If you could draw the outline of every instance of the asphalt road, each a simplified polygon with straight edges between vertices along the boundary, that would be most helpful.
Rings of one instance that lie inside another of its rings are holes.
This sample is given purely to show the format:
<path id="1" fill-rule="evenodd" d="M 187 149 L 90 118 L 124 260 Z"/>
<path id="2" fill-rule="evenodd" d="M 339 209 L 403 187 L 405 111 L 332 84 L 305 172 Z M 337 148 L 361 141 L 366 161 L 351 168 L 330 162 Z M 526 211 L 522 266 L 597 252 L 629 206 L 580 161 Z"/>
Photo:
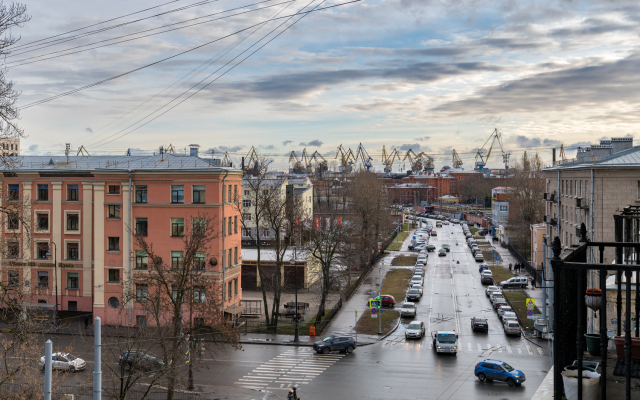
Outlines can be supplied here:
<path id="1" fill-rule="evenodd" d="M 203 366 L 195 374 L 196 387 L 205 392 L 216 392 L 216 388 L 243 387 L 243 395 L 236 398 L 266 398 L 264 391 L 271 392 L 271 398 L 285 397 L 288 390 L 294 383 L 299 385 L 299 395 L 303 400 L 353 398 L 378 399 L 530 399 L 546 374 L 550 363 L 548 349 L 540 347 L 522 337 L 507 337 L 485 294 L 478 272 L 478 263 L 472 257 L 459 225 L 447 225 L 437 229 L 438 235 L 429 241 L 438 248 L 447 242 L 452 250 L 445 257 L 438 257 L 437 252 L 429 254 L 423 296 L 418 305 L 418 319 L 426 323 L 428 337 L 431 330 L 456 330 L 459 335 L 459 351 L 457 356 L 437 355 L 433 350 L 430 338 L 408 341 L 404 337 L 404 326 L 411 321 L 405 319 L 398 330 L 386 339 L 376 344 L 357 348 L 353 354 L 316 355 L 310 348 L 255 344 L 244 345 L 242 351 L 223 353 L 203 360 Z M 503 383 L 481 383 L 473 374 L 475 363 L 487 358 L 498 359 L 524 371 L 527 381 L 520 387 L 509 387 Z M 74 344 L 78 355 L 89 361 L 88 371 L 69 375 L 69 381 L 80 382 L 90 376 L 93 367 L 90 340 L 86 343 L 67 343 L 73 340 L 62 336 L 54 339 L 54 345 L 64 346 Z M 485 316 L 489 322 L 489 333 L 471 332 L 470 323 L 471 316 Z M 255 395 L 246 396 L 247 389 L 256 389 Z"/>

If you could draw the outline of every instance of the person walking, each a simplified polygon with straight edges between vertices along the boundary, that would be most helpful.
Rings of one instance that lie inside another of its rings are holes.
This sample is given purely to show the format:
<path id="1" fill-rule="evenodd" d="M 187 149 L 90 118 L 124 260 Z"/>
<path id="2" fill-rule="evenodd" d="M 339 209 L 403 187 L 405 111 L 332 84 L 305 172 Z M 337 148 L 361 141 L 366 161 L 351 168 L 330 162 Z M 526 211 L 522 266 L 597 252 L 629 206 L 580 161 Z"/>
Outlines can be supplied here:
<path id="1" fill-rule="evenodd" d="M 509 266 L 509 270 L 511 273 L 512 269 L 512 263 L 510 263 Z"/>
<path id="2" fill-rule="evenodd" d="M 531 284 L 533 289 L 535 289 L 536 283 L 535 278 L 534 276 L 531 280 Z"/>
<path id="3" fill-rule="evenodd" d="M 88 329 L 89 325 L 89 315 L 87 314 L 85 314 L 84 323 L 85 321 L 85 329 Z"/>

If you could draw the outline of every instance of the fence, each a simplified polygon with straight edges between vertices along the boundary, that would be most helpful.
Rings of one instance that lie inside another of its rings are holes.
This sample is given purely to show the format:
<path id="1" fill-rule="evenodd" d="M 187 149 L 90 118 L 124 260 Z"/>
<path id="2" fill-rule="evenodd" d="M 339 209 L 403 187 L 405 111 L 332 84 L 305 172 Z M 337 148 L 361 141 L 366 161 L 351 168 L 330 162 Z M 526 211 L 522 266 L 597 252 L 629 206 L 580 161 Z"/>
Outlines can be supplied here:
<path id="1" fill-rule="evenodd" d="M 529 264 L 528 260 L 525 260 L 523 256 L 509 244 L 507 244 L 507 248 L 511 255 L 523 266 L 525 270 L 530 276 L 534 278 L 537 283 L 541 285 L 542 283 L 542 272 L 537 270 Z"/>
<path id="2" fill-rule="evenodd" d="M 77 385 L 75 386 L 54 386 L 52 389 L 52 400 L 63 400 L 66 395 L 73 395 L 75 400 L 93 400 L 93 386 L 85 386 Z M 126 400 L 164 400 L 168 397 L 166 391 L 160 391 L 152 388 L 148 393 L 146 389 L 141 390 L 137 389 L 131 389 L 126 392 Z M 11 384 L 5 383 L 0 386 L 0 391 L 6 394 L 15 393 L 21 393 L 34 394 L 33 398 L 37 398 L 43 395 L 43 387 L 34 388 L 32 385 L 28 386 L 17 384 Z M 178 400 L 200 400 L 200 393 L 180 391 L 175 391 L 173 395 L 173 399 Z M 102 395 L 102 399 L 107 400 L 119 400 L 120 396 L 115 395 L 103 386 Z"/>

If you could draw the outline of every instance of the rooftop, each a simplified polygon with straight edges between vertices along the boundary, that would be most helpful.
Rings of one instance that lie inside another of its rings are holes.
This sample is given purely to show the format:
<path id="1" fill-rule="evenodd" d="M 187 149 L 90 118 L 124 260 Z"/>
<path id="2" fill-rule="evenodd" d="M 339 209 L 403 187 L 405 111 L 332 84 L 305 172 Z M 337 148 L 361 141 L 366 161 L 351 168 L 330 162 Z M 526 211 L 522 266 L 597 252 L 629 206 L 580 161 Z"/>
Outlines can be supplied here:
<path id="1" fill-rule="evenodd" d="M 573 169 L 597 167 L 640 167 L 640 146 L 636 146 L 615 153 L 610 155 L 604 156 L 594 160 L 578 162 L 577 159 L 563 160 L 561 165 L 558 165 L 547 168 L 546 170 L 566 169 Z"/>

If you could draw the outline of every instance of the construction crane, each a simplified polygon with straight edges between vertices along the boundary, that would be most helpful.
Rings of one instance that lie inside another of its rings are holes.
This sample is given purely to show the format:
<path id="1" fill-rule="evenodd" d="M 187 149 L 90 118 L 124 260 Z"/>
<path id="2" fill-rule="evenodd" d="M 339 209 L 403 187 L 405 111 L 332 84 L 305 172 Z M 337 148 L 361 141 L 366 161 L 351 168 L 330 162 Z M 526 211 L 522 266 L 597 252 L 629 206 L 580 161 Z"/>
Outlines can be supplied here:
<path id="1" fill-rule="evenodd" d="M 226 167 L 233 168 L 234 166 L 232 161 L 228 153 L 229 152 L 225 152 L 222 162 L 222 167 Z"/>
<path id="2" fill-rule="evenodd" d="M 455 149 L 453 149 L 452 156 L 452 160 L 453 168 L 461 168 L 463 164 L 458 154 Z"/>
<path id="3" fill-rule="evenodd" d="M 356 161 L 360 160 L 368 172 L 372 167 L 372 162 L 373 160 L 369 155 L 362 144 L 363 143 L 360 143 L 357 150 L 354 161 L 355 160 Z"/>
<path id="4" fill-rule="evenodd" d="M 400 156 L 397 149 L 394 148 L 389 154 L 387 154 L 385 146 L 383 144 L 382 157 L 382 162 L 384 166 L 384 172 L 388 174 L 392 173 L 392 168 L 394 160 L 396 159 L 400 160 Z"/>
<path id="5" fill-rule="evenodd" d="M 324 172 L 328 171 L 328 164 L 326 160 L 323 156 L 318 153 L 318 151 L 315 151 L 310 158 L 311 163 L 316 165 L 315 172 L 317 175 L 321 177 Z"/>
<path id="6" fill-rule="evenodd" d="M 84 146 L 85 145 L 82 145 L 78 148 L 76 156 L 78 156 L 82 154 L 84 156 L 90 156 L 89 152 L 88 151 Z"/>
<path id="7" fill-rule="evenodd" d="M 243 164 L 242 167 L 245 172 L 250 175 L 257 175 L 259 171 L 258 172 L 259 166 L 259 156 L 254 146 L 252 146 L 247 155 L 243 160 Z"/>
<path id="8" fill-rule="evenodd" d="M 413 172 L 419 172 L 423 170 L 422 158 L 418 157 L 416 153 L 411 149 L 409 149 L 405 155 L 403 159 L 403 161 L 409 160 L 410 165 Z"/>
<path id="9" fill-rule="evenodd" d="M 482 147 L 478 149 L 475 158 L 475 170 L 479 171 L 483 171 L 485 166 L 488 161 L 495 143 L 497 141 L 501 151 L 503 155 L 503 159 L 508 170 L 508 160 L 509 154 L 505 153 L 502 144 L 501 134 L 496 127 Z M 490 141 L 491 143 L 488 149 L 489 150 L 485 150 Z"/>
<path id="10" fill-rule="evenodd" d="M 435 167 L 434 158 L 428 155 L 424 152 L 421 152 L 416 155 L 417 157 L 422 159 L 422 163 L 424 171 L 429 172 L 434 172 Z"/>
<path id="11" fill-rule="evenodd" d="M 564 149 L 564 145 L 562 143 L 560 147 L 559 156 L 560 160 L 566 161 L 566 157 Z"/>
<path id="12" fill-rule="evenodd" d="M 311 157 L 307 154 L 306 149 L 307 148 L 304 148 L 300 159 L 307 172 L 311 174 L 313 173 L 313 168 L 311 160 Z"/>
<path id="13" fill-rule="evenodd" d="M 303 174 L 307 171 L 306 170 L 302 162 L 297 156 L 295 151 L 291 151 L 289 158 L 289 162 L 291 165 L 290 169 L 290 173 L 297 174 Z"/>
<path id="14" fill-rule="evenodd" d="M 340 172 L 346 173 L 350 173 L 352 171 L 355 158 L 351 149 L 345 151 L 341 143 L 337 149 L 335 159 L 340 158 L 341 164 L 339 168 Z"/>

